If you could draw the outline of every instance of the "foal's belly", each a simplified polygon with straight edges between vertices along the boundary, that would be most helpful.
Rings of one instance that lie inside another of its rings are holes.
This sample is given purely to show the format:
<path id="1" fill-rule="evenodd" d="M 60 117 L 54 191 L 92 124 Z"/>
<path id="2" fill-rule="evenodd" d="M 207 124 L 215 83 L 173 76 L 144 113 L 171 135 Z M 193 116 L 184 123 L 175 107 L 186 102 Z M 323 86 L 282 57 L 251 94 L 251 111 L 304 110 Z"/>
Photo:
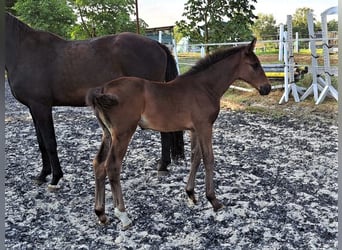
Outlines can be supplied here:
<path id="1" fill-rule="evenodd" d="M 141 128 L 146 129 L 150 129 L 162 132 L 172 132 L 176 131 L 187 130 L 192 128 L 192 123 L 183 119 L 182 120 L 176 117 L 176 116 L 172 117 L 172 115 L 168 116 L 149 116 L 142 114 L 138 124 Z"/>

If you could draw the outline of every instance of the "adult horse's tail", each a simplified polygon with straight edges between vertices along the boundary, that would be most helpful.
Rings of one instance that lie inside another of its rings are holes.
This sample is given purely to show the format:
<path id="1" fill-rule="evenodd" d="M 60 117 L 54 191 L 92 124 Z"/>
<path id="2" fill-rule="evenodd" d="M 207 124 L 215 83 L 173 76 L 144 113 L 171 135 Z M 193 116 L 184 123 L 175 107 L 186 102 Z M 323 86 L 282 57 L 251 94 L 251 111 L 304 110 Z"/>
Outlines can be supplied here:
<path id="1" fill-rule="evenodd" d="M 170 157 L 168 156 L 169 152 L 165 152 L 169 147 L 171 150 L 171 154 L 172 158 L 176 161 L 179 159 L 183 159 L 185 158 L 184 153 L 184 148 L 183 131 L 176 131 L 178 132 L 165 133 L 161 133 L 162 139 L 162 149 L 163 159 L 166 159 Z M 160 46 L 165 52 L 167 56 L 167 65 L 165 75 L 165 81 L 168 82 L 174 79 L 178 76 L 178 71 L 177 67 L 176 62 L 168 47 L 160 43 L 158 43 Z M 162 162 L 160 168 L 161 171 L 164 167 Z"/>

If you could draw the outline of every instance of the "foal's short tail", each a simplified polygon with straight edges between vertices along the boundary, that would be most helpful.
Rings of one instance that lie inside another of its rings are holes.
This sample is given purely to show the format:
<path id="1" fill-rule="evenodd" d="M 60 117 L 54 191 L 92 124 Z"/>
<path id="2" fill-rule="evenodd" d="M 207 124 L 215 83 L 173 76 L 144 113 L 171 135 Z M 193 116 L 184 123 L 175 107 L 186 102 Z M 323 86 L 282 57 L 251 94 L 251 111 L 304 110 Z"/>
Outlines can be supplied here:
<path id="1" fill-rule="evenodd" d="M 114 106 L 118 104 L 118 100 L 116 96 L 114 95 L 108 95 L 103 93 L 103 89 L 104 88 L 101 87 L 97 88 L 93 88 L 88 91 L 86 98 L 86 103 L 87 105 L 92 107 L 95 111 L 102 111 L 107 110 Z"/>
<path id="2" fill-rule="evenodd" d="M 169 142 L 171 147 L 171 155 L 174 160 L 183 159 L 185 158 L 184 153 L 184 146 L 183 131 L 179 131 L 177 132 L 171 132 L 170 135 L 171 141 Z M 174 79 L 178 76 L 178 70 L 176 62 L 168 47 L 160 43 L 158 43 L 160 46 L 165 52 L 167 56 L 167 65 L 165 75 L 165 81 L 168 82 Z"/>

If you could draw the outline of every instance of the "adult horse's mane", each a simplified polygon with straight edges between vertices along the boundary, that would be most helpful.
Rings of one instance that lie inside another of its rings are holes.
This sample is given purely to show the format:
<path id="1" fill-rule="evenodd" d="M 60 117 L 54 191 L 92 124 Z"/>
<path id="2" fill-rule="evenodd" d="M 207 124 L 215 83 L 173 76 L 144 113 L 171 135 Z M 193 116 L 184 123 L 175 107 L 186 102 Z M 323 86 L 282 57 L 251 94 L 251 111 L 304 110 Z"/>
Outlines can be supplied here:
<path id="1" fill-rule="evenodd" d="M 25 32 L 30 32 L 35 31 L 35 30 L 23 22 L 21 21 L 16 17 L 10 13 L 8 12 L 6 12 L 6 21 L 8 21 L 12 27 Z"/>
<path id="2" fill-rule="evenodd" d="M 32 32 L 36 32 L 50 36 L 65 40 L 63 38 L 57 35 L 50 32 L 41 30 L 37 30 L 31 27 L 23 22 L 15 16 L 8 12 L 6 12 L 6 22 L 8 22 L 12 28 L 13 30 L 17 30 L 20 33 L 18 34 L 23 34 Z"/>
<path id="3" fill-rule="evenodd" d="M 190 76 L 202 71 L 208 68 L 219 61 L 223 60 L 223 59 L 232 55 L 238 52 L 243 48 L 246 46 L 238 46 L 236 47 L 235 47 L 223 49 L 218 50 L 211 54 L 210 54 L 203 58 L 198 61 L 192 68 L 182 75 L 183 76 Z"/>

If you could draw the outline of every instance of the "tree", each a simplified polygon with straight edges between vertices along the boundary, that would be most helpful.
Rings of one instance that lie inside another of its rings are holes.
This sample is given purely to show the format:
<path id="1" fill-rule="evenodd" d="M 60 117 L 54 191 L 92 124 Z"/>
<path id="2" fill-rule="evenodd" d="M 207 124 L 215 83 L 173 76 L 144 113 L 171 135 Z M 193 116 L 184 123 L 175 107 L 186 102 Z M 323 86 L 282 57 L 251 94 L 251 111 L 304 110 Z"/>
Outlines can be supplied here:
<path id="1" fill-rule="evenodd" d="M 16 14 L 14 10 L 13 9 L 14 6 L 17 1 L 18 0 L 6 0 L 5 3 L 5 5 L 6 11 L 10 12 L 15 15 Z"/>
<path id="2" fill-rule="evenodd" d="M 307 7 L 302 7 L 304 8 L 300 8 L 296 9 L 294 16 L 293 14 L 292 23 L 293 33 L 298 32 L 300 37 L 305 38 L 309 38 L 308 29 L 307 15 L 310 11 L 314 11 L 313 10 Z"/>
<path id="3" fill-rule="evenodd" d="M 327 24 L 328 30 L 331 31 L 338 31 L 338 21 L 336 20 L 330 20 Z"/>
<path id="4" fill-rule="evenodd" d="M 135 32 L 136 28 L 136 23 L 130 17 L 131 15 L 135 15 L 135 0 L 70 0 L 75 9 L 81 21 L 79 25 L 74 28 L 73 34 L 73 38 L 87 38 L 127 31 Z M 146 23 L 142 20 L 139 21 L 143 29 L 147 27 Z"/>
<path id="5" fill-rule="evenodd" d="M 71 29 L 73 24 L 75 23 L 76 17 L 73 12 L 72 8 L 68 5 L 66 0 L 18 0 L 15 4 L 13 8 L 16 12 L 20 19 L 34 28 L 52 32 L 57 34 L 65 38 L 69 38 Z"/>
<path id="6" fill-rule="evenodd" d="M 278 33 L 278 28 L 276 25 L 276 21 L 273 15 L 271 14 L 264 14 L 260 13 L 258 15 L 257 14 L 258 18 L 252 26 L 252 30 L 257 39 L 262 40 L 273 40 L 277 39 Z"/>
<path id="7" fill-rule="evenodd" d="M 256 2 L 256 0 L 242 0 L 238 1 L 234 0 L 188 0 L 185 6 L 183 16 L 188 20 L 182 20 L 176 23 L 181 32 L 186 36 L 190 36 L 192 42 L 199 42 L 203 43 L 229 41 L 239 41 L 244 40 L 252 35 L 248 26 L 253 23 L 253 20 L 257 17 L 252 13 L 255 8 L 250 2 Z"/>

